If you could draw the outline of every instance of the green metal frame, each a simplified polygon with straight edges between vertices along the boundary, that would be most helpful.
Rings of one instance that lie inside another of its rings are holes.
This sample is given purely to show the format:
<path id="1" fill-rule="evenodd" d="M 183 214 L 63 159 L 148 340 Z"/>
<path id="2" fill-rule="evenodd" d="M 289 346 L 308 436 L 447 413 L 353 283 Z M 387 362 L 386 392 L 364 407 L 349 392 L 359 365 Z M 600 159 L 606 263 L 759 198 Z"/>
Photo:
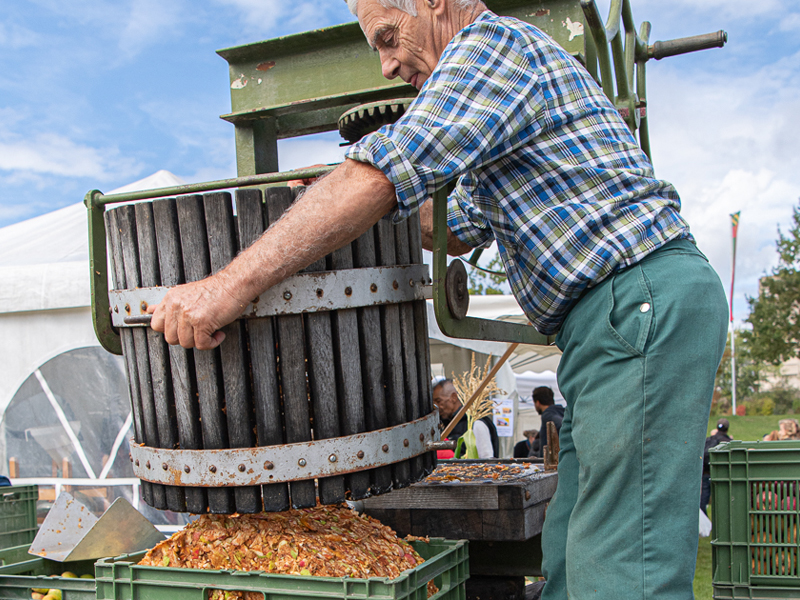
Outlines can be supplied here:
<path id="1" fill-rule="evenodd" d="M 336 129 L 338 118 L 349 109 L 364 103 L 415 96 L 416 90 L 407 84 L 388 81 L 381 76 L 379 57 L 368 47 L 358 23 L 351 23 L 218 51 L 229 64 L 232 112 L 221 117 L 235 125 L 238 178 L 127 194 L 106 196 L 94 189 L 84 199 L 88 210 L 93 318 L 98 339 L 107 350 L 121 354 L 120 341 L 109 316 L 106 234 L 103 213 L 107 204 L 231 188 L 275 184 L 328 172 L 328 168 L 278 173 L 277 140 Z M 646 61 L 724 45 L 726 38 L 724 32 L 648 45 L 651 24 L 645 22 L 637 36 L 629 0 L 612 0 L 608 20 L 604 25 L 594 0 L 484 0 L 495 13 L 516 17 L 546 31 L 566 50 L 584 64 L 622 114 L 647 156 L 651 155 L 646 110 Z M 440 328 L 448 336 L 550 345 L 552 339 L 537 333 L 533 327 L 473 318 L 458 321 L 451 316 L 443 291 L 446 268 L 446 193 L 442 189 L 434 197 L 434 308 Z M 481 251 L 474 252 L 469 262 L 476 266 Z"/>

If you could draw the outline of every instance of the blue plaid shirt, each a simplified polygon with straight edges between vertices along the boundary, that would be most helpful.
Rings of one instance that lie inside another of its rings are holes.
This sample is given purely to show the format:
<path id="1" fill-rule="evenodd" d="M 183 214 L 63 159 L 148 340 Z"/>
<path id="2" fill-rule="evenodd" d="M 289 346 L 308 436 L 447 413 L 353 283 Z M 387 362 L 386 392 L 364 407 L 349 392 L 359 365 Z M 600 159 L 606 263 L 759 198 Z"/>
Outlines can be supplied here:
<path id="1" fill-rule="evenodd" d="M 448 201 L 448 226 L 459 239 L 473 247 L 486 247 L 495 239 L 513 291 L 531 322 L 544 334 L 554 334 L 581 294 L 619 269 L 634 264 L 670 240 L 691 237 L 686 222 L 679 216 L 680 200 L 673 185 L 655 178 L 651 164 L 615 108 L 585 69 L 547 35 L 532 25 L 487 11 L 453 38 L 414 102 L 398 122 L 365 137 L 347 151 L 348 158 L 373 164 L 394 183 L 399 204 L 394 219 L 403 220 L 450 180 L 458 182 Z"/>

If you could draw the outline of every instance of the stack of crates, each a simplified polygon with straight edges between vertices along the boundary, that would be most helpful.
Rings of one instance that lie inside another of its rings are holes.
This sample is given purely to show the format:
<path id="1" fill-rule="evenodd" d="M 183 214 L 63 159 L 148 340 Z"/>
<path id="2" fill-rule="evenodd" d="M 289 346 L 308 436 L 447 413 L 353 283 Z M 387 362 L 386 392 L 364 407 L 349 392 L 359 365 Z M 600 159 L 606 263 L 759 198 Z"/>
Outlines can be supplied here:
<path id="1" fill-rule="evenodd" d="M 36 535 L 38 526 L 37 521 L 36 507 L 38 498 L 38 486 L 34 485 L 0 486 L 0 550 L 31 543 Z"/>
<path id="2" fill-rule="evenodd" d="M 710 456 L 712 491 L 712 550 L 714 598 L 718 600 L 748 599 L 753 600 L 800 598 L 800 441 L 764 442 L 745 442 L 733 441 L 711 449 Z"/>

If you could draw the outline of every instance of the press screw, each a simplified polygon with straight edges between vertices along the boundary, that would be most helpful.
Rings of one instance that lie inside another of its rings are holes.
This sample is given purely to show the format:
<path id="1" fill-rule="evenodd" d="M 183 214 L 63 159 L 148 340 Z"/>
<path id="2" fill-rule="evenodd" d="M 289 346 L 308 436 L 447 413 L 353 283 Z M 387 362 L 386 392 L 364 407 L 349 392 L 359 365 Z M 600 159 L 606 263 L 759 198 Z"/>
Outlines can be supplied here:
<path id="1" fill-rule="evenodd" d="M 213 465 L 212 465 L 209 467 L 209 471 L 212 473 L 216 473 L 217 469 L 217 467 Z"/>
<path id="2" fill-rule="evenodd" d="M 146 468 L 149 469 L 151 469 L 151 465 L 149 461 L 146 464 Z"/>
<path id="3" fill-rule="evenodd" d="M 378 288 L 377 284 L 373 283 L 372 283 L 370 287 L 371 292 L 376 293 L 378 289 Z"/>
<path id="4" fill-rule="evenodd" d="M 389 449 L 389 446 L 386 444 L 385 443 L 382 447 L 383 452 L 388 453 Z"/>
<path id="5" fill-rule="evenodd" d="M 413 288 L 415 284 L 415 283 L 413 279 L 412 279 L 410 280 L 409 281 L 409 286 Z"/>
<path id="6" fill-rule="evenodd" d="M 244 464 L 240 464 L 238 467 L 239 472 L 245 472 L 246 468 Z"/>
<path id="7" fill-rule="evenodd" d="M 346 286 L 345 291 L 346 296 L 351 296 L 352 294 L 352 289 L 351 287 L 347 287 Z"/>
<path id="8" fill-rule="evenodd" d="M 298 462 L 298 465 L 302 467 L 305 467 L 306 465 L 307 464 L 305 459 L 301 458 Z"/>
<path id="9" fill-rule="evenodd" d="M 148 307 L 148 306 L 147 302 L 143 301 L 142 302 L 140 306 L 142 312 L 146 312 Z"/>
<path id="10" fill-rule="evenodd" d="M 359 451 L 357 454 L 357 456 L 359 459 L 363 459 L 364 457 L 364 453 L 363 451 Z"/>
<path id="11" fill-rule="evenodd" d="M 260 296 L 256 296 L 252 301 L 253 304 L 257 304 L 260 300 Z"/>
<path id="12" fill-rule="evenodd" d="M 398 290 L 399 289 L 399 285 L 397 281 L 396 280 L 394 280 L 392 286 L 394 290 Z"/>
<path id="13" fill-rule="evenodd" d="M 431 436 L 435 436 L 435 429 L 432 428 L 431 431 Z"/>
<path id="14" fill-rule="evenodd" d="M 184 466 L 184 471 L 187 473 L 189 473 L 191 469 L 189 469 L 191 468 L 187 465 Z"/>
<path id="15" fill-rule="evenodd" d="M 409 445 L 409 441 L 408 439 L 404 439 L 403 443 L 404 447 L 408 447 Z"/>
<path id="16" fill-rule="evenodd" d="M 135 462 L 135 464 L 138 468 L 140 465 L 140 463 L 138 459 Z"/>
<path id="17" fill-rule="evenodd" d="M 119 313 L 119 307 L 115 305 L 114 307 L 114 311 L 115 313 Z"/>
<path id="18" fill-rule="evenodd" d="M 316 290 L 316 294 L 318 298 L 322 298 L 324 295 L 324 290 L 321 288 L 320 288 Z"/>
<path id="19" fill-rule="evenodd" d="M 329 456 L 329 462 L 333 463 L 337 462 L 337 456 L 334 454 L 333 454 Z"/>
<path id="20" fill-rule="evenodd" d="M 291 300 L 292 296 L 291 292 L 287 290 L 283 294 L 283 298 L 288 301 L 289 300 Z"/>
<path id="21" fill-rule="evenodd" d="M 419 437 L 420 441 L 423 442 L 424 442 L 424 434 L 420 434 Z"/>
<path id="22" fill-rule="evenodd" d="M 162 468 L 165 472 L 166 471 L 168 470 L 168 466 L 167 463 L 162 463 Z"/>
<path id="23" fill-rule="evenodd" d="M 130 305 L 128 304 L 127 304 L 125 306 L 125 310 L 129 315 L 131 311 Z"/>
<path id="24" fill-rule="evenodd" d="M 264 469 L 269 470 L 270 470 L 274 469 L 274 465 L 272 462 L 268 461 L 267 460 L 264 464 Z"/>

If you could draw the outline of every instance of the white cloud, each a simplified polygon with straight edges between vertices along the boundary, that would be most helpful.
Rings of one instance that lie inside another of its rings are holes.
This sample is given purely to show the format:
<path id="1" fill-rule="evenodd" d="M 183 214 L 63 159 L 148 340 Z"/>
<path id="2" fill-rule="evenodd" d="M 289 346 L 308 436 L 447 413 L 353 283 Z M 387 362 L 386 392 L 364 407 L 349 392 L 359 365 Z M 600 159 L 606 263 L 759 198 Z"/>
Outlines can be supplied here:
<path id="1" fill-rule="evenodd" d="M 101 181 L 105 181 L 116 178 L 125 178 L 138 174 L 141 169 L 134 161 L 121 157 L 115 148 L 96 148 L 75 142 L 61 135 L 47 133 L 30 136 L 6 136 L 6 139 L 0 138 L 0 170 L 23 173 L 55 175 L 70 178 L 87 177 Z"/>
<path id="2" fill-rule="evenodd" d="M 778 29 L 781 31 L 788 32 L 800 31 L 800 13 L 791 13 L 781 18 Z"/>
<path id="3" fill-rule="evenodd" d="M 280 24 L 281 28 L 280 34 L 283 35 L 292 31 L 305 31 L 331 24 L 331 15 L 340 15 L 343 11 L 349 14 L 345 5 L 341 0 L 308 0 L 297 2 L 287 2 L 283 0 L 213 0 L 217 3 L 233 7 L 238 10 L 241 16 L 242 32 L 248 36 L 254 36 L 258 39 L 263 39 L 276 32 L 276 25 Z"/>
<path id="4" fill-rule="evenodd" d="M 181 23 L 181 3 L 173 1 L 153 0 L 132 0 L 129 13 L 124 27 L 120 34 L 119 45 L 121 51 L 127 56 L 133 56 L 147 46 L 162 39 L 168 35 L 173 35 Z"/>
<path id="5" fill-rule="evenodd" d="M 41 38 L 36 32 L 24 27 L 10 23 L 6 23 L 0 22 L 0 47 L 16 49 L 37 45 Z"/>

